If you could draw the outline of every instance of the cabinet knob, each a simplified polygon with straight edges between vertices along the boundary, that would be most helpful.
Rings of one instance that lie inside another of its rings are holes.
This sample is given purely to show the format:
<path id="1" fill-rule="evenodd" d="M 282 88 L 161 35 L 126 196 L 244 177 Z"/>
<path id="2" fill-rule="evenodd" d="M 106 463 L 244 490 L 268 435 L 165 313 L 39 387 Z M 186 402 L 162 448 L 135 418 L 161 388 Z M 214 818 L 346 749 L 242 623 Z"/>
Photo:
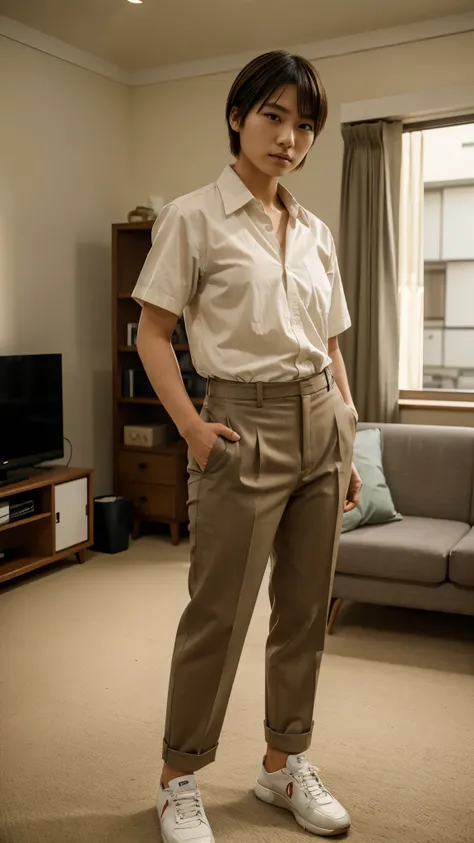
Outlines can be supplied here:
<path id="1" fill-rule="evenodd" d="M 146 469 L 147 467 L 147 463 L 145 462 L 141 462 L 143 463 L 139 463 L 138 467 L 140 468 L 138 469 Z"/>

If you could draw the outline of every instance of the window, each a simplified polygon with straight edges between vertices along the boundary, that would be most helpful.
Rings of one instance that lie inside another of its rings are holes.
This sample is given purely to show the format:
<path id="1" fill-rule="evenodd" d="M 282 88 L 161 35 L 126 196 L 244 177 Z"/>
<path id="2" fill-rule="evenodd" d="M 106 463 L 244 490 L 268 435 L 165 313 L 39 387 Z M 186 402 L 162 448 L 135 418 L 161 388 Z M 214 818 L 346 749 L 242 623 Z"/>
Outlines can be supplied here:
<path id="1" fill-rule="evenodd" d="M 420 144 L 423 175 L 423 222 L 419 236 L 423 237 L 421 277 L 423 302 L 417 324 L 421 326 L 421 310 L 423 324 L 423 337 L 420 343 L 411 333 L 413 348 L 406 351 L 422 357 L 419 367 L 412 367 L 411 381 L 419 379 L 420 383 L 400 383 L 401 388 L 436 390 L 465 391 L 474 390 L 474 122 L 423 130 Z"/>
<path id="2" fill-rule="evenodd" d="M 423 352 L 423 388 L 458 390 L 474 390 L 474 185 L 446 183 L 433 188 L 425 181 L 424 198 L 424 329 Z M 437 132 L 451 132 L 465 127 L 451 127 Z"/>

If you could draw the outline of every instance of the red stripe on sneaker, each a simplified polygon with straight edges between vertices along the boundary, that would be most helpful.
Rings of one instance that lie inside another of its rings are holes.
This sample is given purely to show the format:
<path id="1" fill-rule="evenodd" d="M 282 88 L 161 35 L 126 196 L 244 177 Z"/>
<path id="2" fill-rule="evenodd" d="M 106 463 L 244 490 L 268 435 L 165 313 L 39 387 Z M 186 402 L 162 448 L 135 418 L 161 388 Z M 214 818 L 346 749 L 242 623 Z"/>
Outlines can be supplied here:
<path id="1" fill-rule="evenodd" d="M 293 784 L 294 783 L 290 782 L 287 787 L 286 791 L 289 798 L 291 799 L 293 794 Z"/>
<path id="2" fill-rule="evenodd" d="M 169 801 L 167 800 L 164 806 L 160 816 L 160 819 L 162 819 L 165 812 L 169 806 Z"/>

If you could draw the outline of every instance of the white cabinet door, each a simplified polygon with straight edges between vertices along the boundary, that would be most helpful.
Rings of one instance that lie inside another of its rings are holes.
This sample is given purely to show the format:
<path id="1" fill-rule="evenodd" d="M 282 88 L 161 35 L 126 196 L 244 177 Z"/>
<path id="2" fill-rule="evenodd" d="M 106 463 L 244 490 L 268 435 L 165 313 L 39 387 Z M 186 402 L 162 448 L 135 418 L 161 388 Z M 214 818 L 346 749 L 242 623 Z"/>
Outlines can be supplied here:
<path id="1" fill-rule="evenodd" d="M 87 512 L 88 494 L 88 478 L 81 478 L 76 480 L 63 483 L 55 486 L 56 539 L 56 552 L 81 543 L 88 540 L 88 516 Z"/>

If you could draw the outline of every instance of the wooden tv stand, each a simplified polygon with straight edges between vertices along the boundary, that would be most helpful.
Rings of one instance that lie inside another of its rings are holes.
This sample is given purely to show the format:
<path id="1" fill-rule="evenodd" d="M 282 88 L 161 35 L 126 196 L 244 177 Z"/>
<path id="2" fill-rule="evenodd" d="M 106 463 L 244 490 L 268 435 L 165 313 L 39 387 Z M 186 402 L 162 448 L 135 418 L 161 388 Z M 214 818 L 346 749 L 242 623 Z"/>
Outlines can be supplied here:
<path id="1" fill-rule="evenodd" d="M 0 506 L 7 501 L 14 502 L 24 499 L 34 499 L 34 515 L 0 525 L 0 550 L 5 551 L 12 556 L 3 563 L 0 559 L 0 583 L 11 579 L 72 555 L 80 562 L 84 562 L 84 551 L 93 544 L 93 469 L 63 467 L 32 469 L 29 477 L 21 482 L 0 486 Z"/>

